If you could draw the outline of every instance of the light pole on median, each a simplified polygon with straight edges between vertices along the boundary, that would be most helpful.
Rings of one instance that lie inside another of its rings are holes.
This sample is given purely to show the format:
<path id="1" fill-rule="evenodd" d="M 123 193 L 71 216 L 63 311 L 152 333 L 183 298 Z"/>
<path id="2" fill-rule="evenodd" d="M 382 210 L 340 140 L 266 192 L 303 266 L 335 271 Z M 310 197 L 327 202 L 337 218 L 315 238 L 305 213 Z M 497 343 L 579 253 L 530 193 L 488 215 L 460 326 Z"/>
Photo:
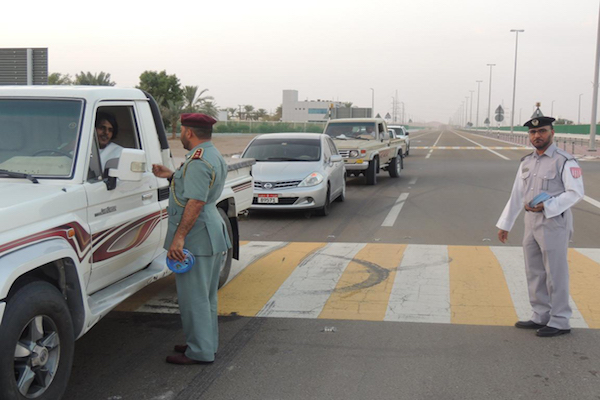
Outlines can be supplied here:
<path id="1" fill-rule="evenodd" d="M 374 92 L 375 92 L 373 88 L 370 88 L 370 89 L 372 92 L 372 105 L 371 110 L 372 108 L 371 118 L 374 118 L 375 117 L 374 112 Z"/>
<path id="2" fill-rule="evenodd" d="M 473 119 L 472 119 L 473 99 L 473 95 L 474 91 L 472 90 L 470 90 L 471 95 L 470 102 L 470 109 L 469 122 L 472 124 Z"/>
<path id="3" fill-rule="evenodd" d="M 480 80 L 476 80 L 476 82 L 478 85 L 478 94 L 477 99 L 476 118 L 476 127 L 480 126 L 479 125 L 479 113 L 480 95 L 480 84 L 484 81 Z"/>
<path id="4" fill-rule="evenodd" d="M 490 116 L 491 114 L 491 101 L 492 81 L 492 70 L 493 66 L 496 66 L 496 64 L 488 64 L 486 65 L 490 67 L 490 71 L 489 90 L 488 109 L 487 118 L 489 122 L 490 126 L 491 124 Z"/>
<path id="5" fill-rule="evenodd" d="M 517 62 L 518 40 L 518 34 L 524 32 L 524 30 L 514 29 L 509 32 L 516 32 L 515 60 L 514 74 L 513 91 L 512 105 L 511 118 L 511 134 L 513 133 L 514 129 L 514 116 L 515 106 L 516 86 L 517 66 Z"/>
<path id="6" fill-rule="evenodd" d="M 468 110 L 469 100 L 469 96 L 465 96 L 465 123 L 465 127 L 467 126 L 469 121 L 468 120 Z"/>
<path id="7" fill-rule="evenodd" d="M 551 105 L 551 112 L 550 116 L 553 117 L 554 117 L 553 109 L 553 105 L 555 101 L 556 100 L 552 100 Z"/>

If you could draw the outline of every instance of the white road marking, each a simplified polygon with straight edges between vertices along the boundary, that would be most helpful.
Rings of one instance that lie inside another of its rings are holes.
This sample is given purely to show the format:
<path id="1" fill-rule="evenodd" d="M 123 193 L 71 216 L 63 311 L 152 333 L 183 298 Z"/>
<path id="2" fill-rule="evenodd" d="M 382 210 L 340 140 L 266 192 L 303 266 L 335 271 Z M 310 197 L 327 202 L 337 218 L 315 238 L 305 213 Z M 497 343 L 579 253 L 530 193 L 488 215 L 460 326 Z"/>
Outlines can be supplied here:
<path id="1" fill-rule="evenodd" d="M 447 246 L 437 245 L 409 245 L 405 251 L 400 267 L 397 271 L 393 287 L 391 292 L 384 321 L 398 321 L 444 323 L 451 323 L 449 261 L 447 251 Z"/>
<path id="2" fill-rule="evenodd" d="M 416 183 L 418 179 L 419 178 L 414 177 L 416 178 L 413 178 L 409 183 L 409 185 L 413 185 L 416 184 Z"/>
<path id="3" fill-rule="evenodd" d="M 506 160 L 510 160 L 509 158 L 492 150 L 491 149 L 476 142 L 461 135 L 455 131 L 452 131 L 453 133 L 462 138 L 473 143 L 478 146 Z"/>
<path id="4" fill-rule="evenodd" d="M 402 193 L 396 201 L 395 203 L 384 220 L 381 226 L 386 227 L 392 227 L 394 224 L 407 198 L 410 193 Z"/>
<path id="5" fill-rule="evenodd" d="M 349 263 L 366 244 L 348 243 L 331 243 L 304 260 L 293 272 L 256 316 L 263 317 L 308 318 L 317 318 L 336 286 L 339 279 Z"/>
<path id="6" fill-rule="evenodd" d="M 583 200 L 584 200 L 590 204 L 598 208 L 600 208 L 600 202 L 591 198 L 587 196 L 584 196 Z"/>

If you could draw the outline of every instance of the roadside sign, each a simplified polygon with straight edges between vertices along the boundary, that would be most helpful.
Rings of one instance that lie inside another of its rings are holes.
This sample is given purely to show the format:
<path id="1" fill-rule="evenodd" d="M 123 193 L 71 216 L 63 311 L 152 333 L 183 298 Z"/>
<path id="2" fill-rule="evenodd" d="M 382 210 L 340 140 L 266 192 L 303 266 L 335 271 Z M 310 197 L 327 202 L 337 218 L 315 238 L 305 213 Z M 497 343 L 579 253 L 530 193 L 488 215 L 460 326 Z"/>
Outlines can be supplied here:
<path id="1" fill-rule="evenodd" d="M 486 118 L 484 122 L 484 125 L 488 126 L 490 125 L 490 121 L 489 118 Z"/>
<path id="2" fill-rule="evenodd" d="M 501 105 L 499 105 L 497 109 L 495 111 L 496 114 L 500 114 L 503 115 L 504 113 L 504 111 Z"/>
<path id="3" fill-rule="evenodd" d="M 496 114 L 495 119 L 497 122 L 501 122 L 505 119 L 504 118 L 503 114 Z"/>

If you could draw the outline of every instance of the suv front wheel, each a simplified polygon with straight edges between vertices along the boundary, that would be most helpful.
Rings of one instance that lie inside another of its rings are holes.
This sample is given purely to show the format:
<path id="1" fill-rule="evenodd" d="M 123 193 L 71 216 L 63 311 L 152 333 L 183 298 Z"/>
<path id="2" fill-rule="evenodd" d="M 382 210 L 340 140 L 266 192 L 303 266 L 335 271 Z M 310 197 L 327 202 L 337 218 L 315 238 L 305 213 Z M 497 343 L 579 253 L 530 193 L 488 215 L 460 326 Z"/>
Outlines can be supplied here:
<path id="1" fill-rule="evenodd" d="M 56 288 L 47 282 L 39 281 L 27 284 L 20 289 L 9 299 L 0 330 L 0 399 L 22 399 L 53 400 L 60 399 L 66 388 L 71 370 L 74 351 L 74 334 L 71 316 L 64 298 Z"/>

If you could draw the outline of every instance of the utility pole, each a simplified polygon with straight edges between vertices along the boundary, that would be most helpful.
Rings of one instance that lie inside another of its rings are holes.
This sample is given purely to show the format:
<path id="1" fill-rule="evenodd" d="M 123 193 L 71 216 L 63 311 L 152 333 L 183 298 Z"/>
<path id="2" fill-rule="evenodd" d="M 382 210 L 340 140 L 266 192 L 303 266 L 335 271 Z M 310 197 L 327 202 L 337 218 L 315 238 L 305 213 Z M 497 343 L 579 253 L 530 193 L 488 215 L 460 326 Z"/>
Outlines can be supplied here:
<path id="1" fill-rule="evenodd" d="M 479 113 L 480 95 L 480 84 L 484 81 L 480 80 L 476 80 L 476 82 L 478 85 L 478 90 L 476 116 L 476 127 L 479 127 Z"/>
<path id="2" fill-rule="evenodd" d="M 513 133 L 514 129 L 514 116 L 515 106 L 516 86 L 517 68 L 518 34 L 524 32 L 524 30 L 514 29 L 510 31 L 516 33 L 515 59 L 514 75 L 513 90 L 512 106 L 511 113 L 511 134 Z"/>
<path id="3" fill-rule="evenodd" d="M 492 82 L 492 70 L 493 66 L 496 66 L 496 64 L 488 64 L 486 65 L 490 67 L 490 71 L 489 90 L 488 109 L 487 118 L 491 126 L 490 114 L 491 116 L 491 102 Z"/>

